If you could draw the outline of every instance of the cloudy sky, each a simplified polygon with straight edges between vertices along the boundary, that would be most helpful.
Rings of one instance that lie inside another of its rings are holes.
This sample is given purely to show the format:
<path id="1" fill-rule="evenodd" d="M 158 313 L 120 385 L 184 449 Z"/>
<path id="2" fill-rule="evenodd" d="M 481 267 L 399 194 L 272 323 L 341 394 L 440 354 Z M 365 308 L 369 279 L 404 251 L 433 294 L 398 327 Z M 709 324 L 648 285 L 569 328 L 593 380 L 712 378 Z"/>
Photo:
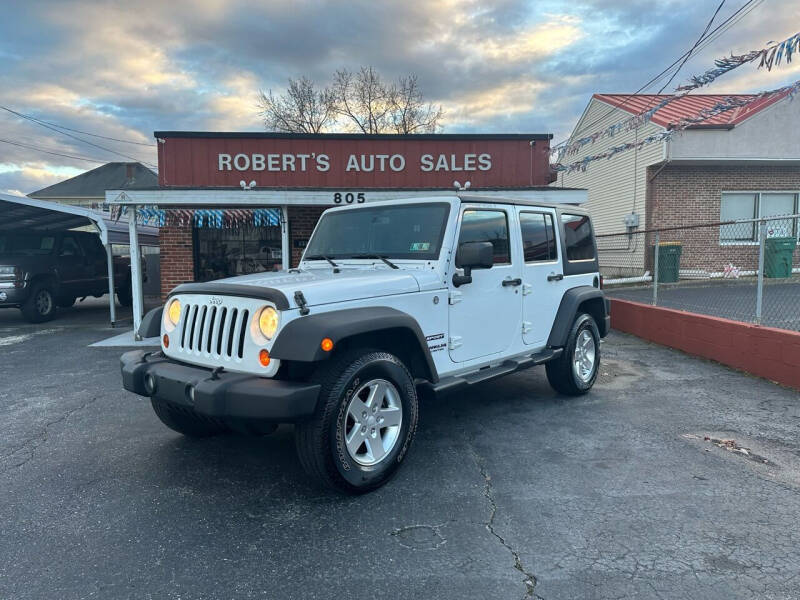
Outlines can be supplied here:
<path id="1" fill-rule="evenodd" d="M 0 191 L 30 192 L 110 160 L 128 160 L 113 151 L 154 164 L 153 130 L 260 130 L 255 97 L 259 88 L 281 90 L 289 77 L 305 75 L 324 83 L 335 69 L 371 64 L 389 79 L 415 72 L 427 98 L 445 107 L 445 132 L 553 132 L 558 140 L 568 135 L 593 92 L 632 92 L 688 49 L 703 29 L 720 0 L 539 0 L 443 1 L 207 0 L 75 1 L 67 0 L 3 2 L 4 17 L 0 24 L 0 105 L 52 123 L 137 144 L 73 134 L 104 148 L 83 143 L 0 110 Z M 672 85 L 710 66 L 715 57 L 762 47 L 771 40 L 782 40 L 800 30 L 800 4 L 794 0 L 755 0 L 753 10 L 690 60 Z M 800 59 L 768 73 L 747 65 L 706 88 L 711 94 L 767 90 L 800 79 Z M 747 0 L 727 0 L 715 23 L 720 23 Z M 73 158 L 41 153 L 42 149 Z"/>

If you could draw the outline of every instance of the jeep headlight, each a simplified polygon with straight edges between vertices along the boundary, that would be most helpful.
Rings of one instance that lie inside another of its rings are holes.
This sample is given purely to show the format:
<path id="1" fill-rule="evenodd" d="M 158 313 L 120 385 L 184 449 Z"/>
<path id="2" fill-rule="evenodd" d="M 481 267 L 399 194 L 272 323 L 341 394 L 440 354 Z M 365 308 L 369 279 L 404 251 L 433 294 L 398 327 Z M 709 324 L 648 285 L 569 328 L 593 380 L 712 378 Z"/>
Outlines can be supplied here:
<path id="1" fill-rule="evenodd" d="M 277 331 L 279 324 L 279 315 L 275 308 L 268 306 L 263 308 L 258 317 L 258 327 L 259 331 L 267 340 L 271 340 Z"/>
<path id="2" fill-rule="evenodd" d="M 175 327 L 180 319 L 181 311 L 181 302 L 177 299 L 173 299 L 169 304 L 164 314 L 164 323 L 166 331 L 172 331 Z"/>

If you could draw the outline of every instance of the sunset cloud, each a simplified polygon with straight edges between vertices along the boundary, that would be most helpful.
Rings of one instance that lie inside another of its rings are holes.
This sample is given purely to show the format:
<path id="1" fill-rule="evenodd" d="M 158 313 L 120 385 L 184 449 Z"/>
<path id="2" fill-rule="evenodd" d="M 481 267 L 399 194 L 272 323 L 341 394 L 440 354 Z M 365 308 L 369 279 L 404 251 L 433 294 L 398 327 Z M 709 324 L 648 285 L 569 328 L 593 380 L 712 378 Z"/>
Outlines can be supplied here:
<path id="1" fill-rule="evenodd" d="M 691 46 L 717 5 L 687 0 L 656 2 L 640 0 L 528 0 L 392 2 L 315 0 L 258 2 L 246 0 L 145 0 L 129 3 L 76 0 L 31 0 L 6 4 L 0 31 L 0 104 L 74 129 L 151 145 L 154 129 L 260 130 L 256 96 L 260 88 L 282 89 L 288 78 L 305 75 L 325 83 L 335 69 L 371 64 L 389 79 L 415 72 L 427 99 L 444 105 L 446 132 L 550 132 L 560 139 L 568 134 L 593 92 L 632 92 Z M 774 0 L 755 10 L 692 58 L 672 85 L 711 66 L 715 57 L 760 47 L 769 40 L 786 38 L 800 22 L 800 5 L 786 0 Z M 0 143 L 0 189 L 34 190 L 96 165 Z M 3 113 L 0 117 L 0 136 L 56 152 L 100 160 L 126 160 L 121 156 Z M 777 87 L 800 77 L 799 61 L 767 73 L 746 65 L 708 88 L 707 92 L 748 92 Z M 146 162 L 155 162 L 155 147 L 88 138 L 96 144 Z M 738 8 L 725 6 L 717 23 Z"/>

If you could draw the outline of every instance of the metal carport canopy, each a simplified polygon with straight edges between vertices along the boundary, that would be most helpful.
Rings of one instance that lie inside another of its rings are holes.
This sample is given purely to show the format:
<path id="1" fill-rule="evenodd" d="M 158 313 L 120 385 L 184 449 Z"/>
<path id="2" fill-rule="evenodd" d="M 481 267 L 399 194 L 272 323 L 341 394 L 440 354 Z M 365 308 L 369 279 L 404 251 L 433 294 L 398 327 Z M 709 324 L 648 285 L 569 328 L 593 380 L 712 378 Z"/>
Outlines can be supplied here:
<path id="1" fill-rule="evenodd" d="M 130 244 L 129 236 L 124 233 L 126 227 L 106 220 L 102 214 L 87 208 L 33 199 L 26 197 L 0 193 L 0 233 L 23 230 L 42 231 L 63 231 L 93 225 L 98 231 L 100 239 L 106 249 L 109 285 L 109 305 L 112 327 L 116 320 L 114 294 L 113 260 L 111 250 L 112 243 L 123 244 Z M 143 236 L 150 239 L 151 245 L 157 245 L 158 234 L 148 230 Z"/>

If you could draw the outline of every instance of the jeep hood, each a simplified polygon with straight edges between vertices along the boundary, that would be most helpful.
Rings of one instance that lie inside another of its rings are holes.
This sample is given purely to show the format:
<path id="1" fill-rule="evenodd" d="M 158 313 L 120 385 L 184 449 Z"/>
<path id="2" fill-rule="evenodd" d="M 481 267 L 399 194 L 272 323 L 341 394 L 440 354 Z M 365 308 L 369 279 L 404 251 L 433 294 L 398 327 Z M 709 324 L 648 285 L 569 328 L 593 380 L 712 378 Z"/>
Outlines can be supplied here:
<path id="1" fill-rule="evenodd" d="M 309 306 L 416 292 L 420 291 L 420 286 L 412 271 L 376 268 L 364 269 L 350 269 L 344 268 L 338 273 L 333 273 L 332 269 L 318 269 L 306 270 L 295 273 L 280 272 L 270 273 L 258 273 L 209 282 L 205 286 L 212 289 L 215 284 L 232 284 L 274 289 L 283 293 L 293 309 L 297 307 L 294 298 L 294 293 L 301 290 Z"/>

